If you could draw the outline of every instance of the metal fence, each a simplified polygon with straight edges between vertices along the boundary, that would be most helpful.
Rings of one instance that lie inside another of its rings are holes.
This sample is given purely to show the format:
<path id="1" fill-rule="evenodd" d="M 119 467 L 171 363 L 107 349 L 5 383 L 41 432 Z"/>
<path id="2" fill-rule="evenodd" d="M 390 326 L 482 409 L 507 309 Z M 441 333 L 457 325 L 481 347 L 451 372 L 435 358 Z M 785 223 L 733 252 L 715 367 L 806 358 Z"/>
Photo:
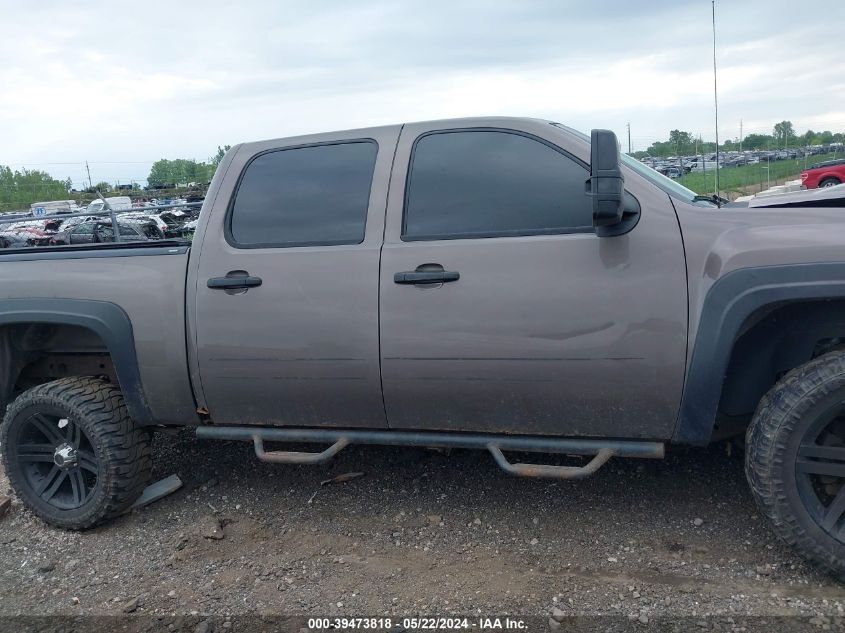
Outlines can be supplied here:
<path id="1" fill-rule="evenodd" d="M 842 145 L 835 145 L 787 149 L 719 152 L 719 194 L 733 199 L 739 196 L 753 194 L 771 187 L 799 179 L 801 172 L 819 163 L 842 159 L 845 155 Z M 645 157 L 641 159 L 643 163 L 670 177 L 699 194 L 714 194 L 716 187 L 716 154 L 695 154 L 666 157 Z"/>

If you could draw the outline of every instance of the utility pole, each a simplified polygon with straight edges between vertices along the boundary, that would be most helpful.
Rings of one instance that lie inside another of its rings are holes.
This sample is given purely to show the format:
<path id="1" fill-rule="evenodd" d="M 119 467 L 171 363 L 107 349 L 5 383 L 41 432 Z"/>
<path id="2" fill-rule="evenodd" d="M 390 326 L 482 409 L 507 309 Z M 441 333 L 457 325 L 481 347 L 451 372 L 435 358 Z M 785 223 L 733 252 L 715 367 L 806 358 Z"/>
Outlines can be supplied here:
<path id="1" fill-rule="evenodd" d="M 628 154 L 630 155 L 632 151 L 631 138 L 631 134 L 630 123 L 627 123 L 628 148 Z"/>
<path id="2" fill-rule="evenodd" d="M 740 148 L 740 153 L 742 152 L 743 136 L 743 121 L 741 117 L 740 124 L 740 145 L 739 150 Z"/>
<path id="3" fill-rule="evenodd" d="M 89 188 L 93 187 L 92 179 L 91 178 L 90 170 L 87 159 L 85 163 L 85 164 L 89 180 Z"/>

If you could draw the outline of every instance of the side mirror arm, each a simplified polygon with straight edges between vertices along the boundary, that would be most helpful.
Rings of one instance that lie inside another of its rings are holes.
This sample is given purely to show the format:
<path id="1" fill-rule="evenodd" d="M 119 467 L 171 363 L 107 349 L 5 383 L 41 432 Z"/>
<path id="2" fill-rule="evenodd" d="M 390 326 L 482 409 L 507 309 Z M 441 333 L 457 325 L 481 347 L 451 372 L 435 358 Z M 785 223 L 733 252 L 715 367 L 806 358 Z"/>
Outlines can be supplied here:
<path id="1" fill-rule="evenodd" d="M 624 190 L 623 201 L 622 219 L 616 224 L 604 226 L 595 226 L 595 232 L 598 237 L 613 237 L 625 234 L 632 230 L 638 224 L 641 214 L 641 207 L 638 200 L 631 194 Z"/>

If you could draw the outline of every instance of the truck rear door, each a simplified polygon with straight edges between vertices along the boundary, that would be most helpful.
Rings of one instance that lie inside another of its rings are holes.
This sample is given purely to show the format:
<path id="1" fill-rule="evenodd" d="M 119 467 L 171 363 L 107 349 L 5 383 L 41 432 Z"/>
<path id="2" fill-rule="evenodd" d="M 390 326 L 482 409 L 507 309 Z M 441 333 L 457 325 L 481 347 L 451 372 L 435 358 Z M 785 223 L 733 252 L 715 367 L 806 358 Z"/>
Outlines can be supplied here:
<path id="1" fill-rule="evenodd" d="M 591 200 L 583 193 L 588 176 L 589 144 L 543 121 L 485 121 L 405 125 L 398 143 L 391 187 L 381 269 L 381 333 L 384 398 L 391 429 L 431 429 L 509 433 L 669 438 L 676 419 L 684 373 L 687 307 L 684 255 L 677 219 L 667 195 L 628 172 L 626 187 L 641 203 L 640 223 L 624 236 L 600 238 L 593 232 Z"/>
<path id="2" fill-rule="evenodd" d="M 399 130 L 399 126 L 367 130 L 364 136 L 354 132 L 244 145 L 232 159 L 205 224 L 198 227 L 196 240 L 201 240 L 195 283 L 195 312 L 193 319 L 202 398 L 214 422 L 306 426 L 386 427 L 379 372 L 378 274 L 389 173 Z"/>

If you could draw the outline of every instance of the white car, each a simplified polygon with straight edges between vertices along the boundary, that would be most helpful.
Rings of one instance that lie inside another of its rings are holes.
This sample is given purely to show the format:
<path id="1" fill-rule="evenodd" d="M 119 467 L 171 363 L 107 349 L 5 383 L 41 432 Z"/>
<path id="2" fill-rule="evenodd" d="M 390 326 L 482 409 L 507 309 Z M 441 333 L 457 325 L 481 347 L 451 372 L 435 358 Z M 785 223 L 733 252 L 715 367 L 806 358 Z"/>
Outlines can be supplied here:
<path id="1" fill-rule="evenodd" d="M 152 223 L 163 233 L 169 228 L 167 223 L 157 215 L 149 214 L 142 212 L 131 212 L 129 213 L 120 213 L 118 217 L 119 222 L 126 224 L 145 224 Z"/>
<path id="2" fill-rule="evenodd" d="M 112 210 L 116 211 L 131 210 L 132 208 L 132 202 L 130 196 L 115 196 L 113 197 L 105 198 Z M 104 209 L 104 204 L 103 200 L 98 199 L 93 201 L 87 206 L 86 210 L 92 213 L 99 212 Z"/>

